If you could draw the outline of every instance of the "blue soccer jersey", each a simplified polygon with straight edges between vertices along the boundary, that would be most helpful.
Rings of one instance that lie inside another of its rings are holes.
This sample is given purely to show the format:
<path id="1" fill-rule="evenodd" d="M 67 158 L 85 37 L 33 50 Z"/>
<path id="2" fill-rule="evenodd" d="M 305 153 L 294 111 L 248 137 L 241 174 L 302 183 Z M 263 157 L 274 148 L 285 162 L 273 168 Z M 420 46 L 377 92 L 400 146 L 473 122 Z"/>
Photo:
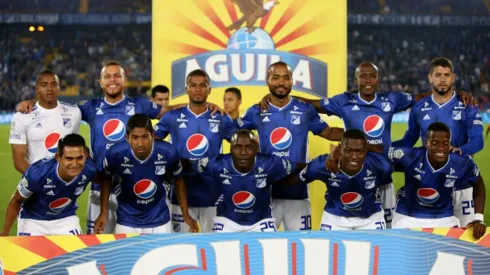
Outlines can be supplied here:
<path id="1" fill-rule="evenodd" d="M 362 168 L 357 174 L 350 176 L 342 172 L 335 175 L 324 166 L 329 154 L 321 155 L 310 162 L 307 167 L 302 170 L 299 177 L 302 182 L 309 182 L 315 180 L 320 180 L 326 184 L 327 190 L 325 197 L 326 202 L 324 210 L 331 214 L 344 217 L 357 217 L 366 218 L 382 210 L 381 207 L 382 202 L 378 194 L 378 187 L 391 183 L 391 174 L 393 170 L 392 165 L 388 159 L 383 154 L 368 153 Z"/>
<path id="2" fill-rule="evenodd" d="M 450 128 L 451 134 L 451 146 L 460 148 L 464 154 L 472 155 L 483 149 L 483 126 L 482 119 L 476 107 L 465 107 L 462 101 L 457 96 L 455 92 L 453 96 L 447 103 L 441 105 L 435 102 L 432 96 L 417 102 L 411 110 L 409 118 L 408 128 L 402 140 L 394 142 L 393 146 L 398 147 L 413 147 L 416 143 L 420 136 L 425 143 L 427 129 L 431 123 L 437 122 L 441 122 L 445 124 Z"/>
<path id="3" fill-rule="evenodd" d="M 118 179 L 120 191 L 117 197 L 119 207 L 117 209 L 117 223 L 126 226 L 138 228 L 148 228 L 157 227 L 165 224 L 170 221 L 170 216 L 167 201 L 167 193 L 169 188 L 169 184 L 174 181 L 175 177 L 179 177 L 182 170 L 179 154 L 176 149 L 170 144 L 164 141 L 154 141 L 150 155 L 146 159 L 142 161 L 135 157 L 129 143 L 125 142 L 121 142 L 113 146 L 108 151 L 104 163 L 103 168 L 107 177 Z"/>
<path id="4" fill-rule="evenodd" d="M 96 162 L 97 166 L 101 165 L 106 153 L 107 149 L 114 144 L 125 140 L 126 130 L 125 126 L 128 120 L 132 115 L 139 114 L 143 114 L 152 118 L 157 118 L 162 108 L 160 105 L 153 103 L 146 98 L 133 98 L 125 96 L 120 102 L 113 104 L 106 102 L 105 98 L 98 98 L 80 102 L 79 105 L 82 115 L 82 119 L 89 125 L 90 129 L 91 148 L 92 154 Z M 100 186 L 96 184 L 92 184 L 92 190 L 100 190 Z"/>
<path id="5" fill-rule="evenodd" d="M 473 184 L 479 176 L 479 172 L 478 168 L 472 159 L 468 156 L 456 154 L 450 154 L 448 161 L 444 166 L 436 170 L 432 167 L 427 158 L 427 151 L 424 147 L 416 148 L 393 147 L 389 149 L 388 157 L 397 165 L 404 168 L 405 180 L 405 186 L 400 191 L 398 195 L 398 200 L 396 211 L 401 214 L 418 218 L 440 218 L 453 216 L 453 208 L 452 199 L 453 191 L 460 186 L 464 186 L 468 183 Z"/>
<path id="6" fill-rule="evenodd" d="M 243 117 L 237 120 L 239 126 L 248 129 L 256 129 L 258 133 L 261 152 L 268 155 L 275 155 L 297 163 L 304 163 L 308 162 L 308 134 L 311 130 L 312 134 L 318 135 L 324 131 L 328 126 L 319 116 L 315 110 L 311 105 L 292 98 L 290 102 L 282 108 L 278 108 L 270 104 L 270 109 L 266 112 L 262 112 L 259 106 L 255 105 L 249 108 Z M 307 186 L 303 185 L 287 186 L 278 184 L 272 187 L 272 197 L 275 199 L 294 199 L 299 200 L 308 198 Z"/>
<path id="7" fill-rule="evenodd" d="M 376 93 L 374 101 L 368 102 L 362 99 L 359 93 L 353 94 L 348 92 L 320 101 L 321 107 L 328 115 L 336 115 L 342 119 L 346 130 L 355 129 L 361 130 L 365 133 L 369 144 L 391 146 L 391 127 L 393 116 L 396 113 L 405 110 L 414 104 L 413 98 L 409 93 L 395 92 Z"/>
<path id="8" fill-rule="evenodd" d="M 233 221 L 238 224 L 246 226 L 252 225 L 266 218 L 272 218 L 271 199 L 271 184 L 288 175 L 295 169 L 295 165 L 287 160 L 275 156 L 257 155 L 254 168 L 249 172 L 244 174 L 236 170 L 233 164 L 231 155 L 227 154 L 210 160 L 204 168 L 200 168 L 204 165 L 199 165 L 198 170 L 204 170 L 204 174 L 207 174 L 215 179 L 222 193 L 222 195 L 217 206 L 217 216 L 225 217 Z"/>
<path id="9" fill-rule="evenodd" d="M 27 199 L 22 205 L 20 213 L 20 218 L 41 220 L 53 220 L 75 215 L 78 207 L 76 200 L 84 191 L 89 183 L 95 176 L 97 170 L 94 161 L 90 158 L 86 161 L 85 166 L 81 173 L 70 182 L 66 182 L 58 176 L 58 161 L 54 158 L 46 158 L 38 161 L 31 165 L 24 175 L 17 188 L 21 196 Z"/>
<path id="10" fill-rule="evenodd" d="M 229 140 L 236 131 L 236 126 L 229 116 L 223 116 L 219 114 L 211 115 L 210 109 L 199 115 L 195 115 L 187 106 L 170 112 L 166 113 L 155 127 L 156 131 L 156 135 L 160 138 L 165 138 L 169 133 L 171 136 L 172 144 L 176 147 L 181 157 L 186 159 L 197 160 L 203 158 L 214 158 L 220 154 L 223 140 Z M 188 203 L 190 207 L 210 207 L 215 205 L 220 195 L 215 179 L 204 175 L 200 175 L 196 173 L 187 174 L 183 175 L 187 190 Z M 172 204 L 178 204 L 175 192 L 172 192 Z"/>

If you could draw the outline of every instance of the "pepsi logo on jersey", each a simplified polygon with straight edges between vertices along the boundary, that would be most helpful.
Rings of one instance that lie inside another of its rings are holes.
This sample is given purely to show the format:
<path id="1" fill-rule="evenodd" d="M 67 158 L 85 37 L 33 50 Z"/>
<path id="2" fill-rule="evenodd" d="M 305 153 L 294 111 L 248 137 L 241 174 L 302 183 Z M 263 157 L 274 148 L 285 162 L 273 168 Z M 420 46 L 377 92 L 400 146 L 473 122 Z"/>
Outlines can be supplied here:
<path id="1" fill-rule="evenodd" d="M 54 214 L 55 215 L 60 213 L 64 210 L 71 204 L 72 200 L 70 198 L 62 197 L 64 198 L 59 198 L 53 201 L 49 204 L 49 208 L 50 208 L 52 212 L 50 213 L 48 211 L 48 214 Z"/>
<path id="2" fill-rule="evenodd" d="M 54 132 L 47 135 L 44 141 L 45 149 L 49 151 L 50 153 L 55 154 L 57 151 L 58 142 L 61 136 L 59 133 Z"/>
<path id="3" fill-rule="evenodd" d="M 121 120 L 117 119 L 110 119 L 104 124 L 103 129 L 103 133 L 106 138 L 110 141 L 118 141 L 124 137 L 125 135 L 125 126 L 123 122 Z"/>
<path id="4" fill-rule="evenodd" d="M 385 127 L 385 123 L 384 121 L 380 116 L 376 115 L 370 115 L 364 120 L 363 125 L 363 129 L 366 134 L 368 137 L 368 143 L 371 144 L 383 144 L 383 143 L 382 139 L 369 139 L 371 138 L 375 138 L 380 137 L 383 133 Z"/>
<path id="5" fill-rule="evenodd" d="M 157 185 L 152 181 L 148 179 L 144 179 L 140 180 L 134 185 L 133 190 L 136 196 L 142 199 L 143 200 L 137 200 L 138 205 L 139 204 L 147 204 L 153 202 L 155 198 L 153 197 L 155 194 L 157 190 Z"/>
<path id="6" fill-rule="evenodd" d="M 432 188 L 419 188 L 417 191 L 417 196 L 420 202 L 424 205 L 430 205 L 434 203 L 439 199 L 440 195 L 438 191 Z"/>
<path id="7" fill-rule="evenodd" d="M 254 211 L 251 209 L 255 203 L 256 199 L 254 195 L 251 193 L 247 191 L 239 191 L 232 195 L 232 200 L 235 205 L 235 206 L 240 209 L 235 209 L 235 212 L 244 213 L 251 213 Z"/>
<path id="8" fill-rule="evenodd" d="M 188 152 L 192 155 L 197 157 L 202 156 L 206 153 L 209 147 L 209 143 L 207 138 L 204 135 L 198 133 L 191 135 L 187 140 L 186 145 Z"/>
<path id="9" fill-rule="evenodd" d="M 362 204 L 364 200 L 363 196 L 361 194 L 354 192 L 348 192 L 343 194 L 342 194 L 340 199 L 341 199 L 342 204 L 345 206 L 346 210 L 347 210 L 351 211 L 359 208 Z"/>
<path id="10" fill-rule="evenodd" d="M 286 128 L 282 127 L 278 127 L 273 130 L 270 135 L 270 142 L 273 147 L 277 150 L 284 150 L 288 149 L 292 142 L 292 135 L 290 131 Z M 286 152 L 273 152 L 273 154 L 278 156 L 281 157 L 289 156 L 289 152 L 288 151 Z"/>

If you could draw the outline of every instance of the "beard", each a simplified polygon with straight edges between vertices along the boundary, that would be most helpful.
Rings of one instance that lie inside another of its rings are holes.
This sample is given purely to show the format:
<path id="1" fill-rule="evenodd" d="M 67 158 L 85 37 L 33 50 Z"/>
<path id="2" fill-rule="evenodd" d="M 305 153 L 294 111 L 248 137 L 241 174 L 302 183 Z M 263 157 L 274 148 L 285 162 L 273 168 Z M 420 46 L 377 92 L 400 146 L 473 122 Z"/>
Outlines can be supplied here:
<path id="1" fill-rule="evenodd" d="M 290 87 L 289 89 L 283 86 L 279 86 L 286 90 L 286 93 L 280 94 L 282 93 L 277 93 L 276 90 L 279 87 L 273 88 L 274 87 L 269 87 L 269 89 L 273 96 L 279 99 L 283 99 L 289 96 L 290 93 L 292 89 Z"/>
<path id="2" fill-rule="evenodd" d="M 433 85 L 432 84 L 433 91 L 434 91 L 440 95 L 444 95 L 448 93 L 452 89 L 452 85 L 451 85 L 446 89 L 438 88 L 437 86 Z"/>

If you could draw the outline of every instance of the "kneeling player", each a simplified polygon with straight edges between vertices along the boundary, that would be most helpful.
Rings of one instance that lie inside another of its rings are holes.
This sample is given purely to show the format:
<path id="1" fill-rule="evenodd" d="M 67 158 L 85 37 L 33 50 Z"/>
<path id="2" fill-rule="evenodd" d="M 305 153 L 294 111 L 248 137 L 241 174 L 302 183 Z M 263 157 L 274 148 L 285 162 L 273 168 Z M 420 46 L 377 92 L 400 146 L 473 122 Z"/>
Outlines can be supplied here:
<path id="1" fill-rule="evenodd" d="M 258 154 L 258 144 L 253 133 L 248 130 L 243 129 L 238 131 L 232 136 L 230 153 L 211 160 L 201 159 L 196 170 L 212 175 L 220 183 L 222 194 L 217 206 L 217 215 L 214 220 L 213 232 L 269 232 L 276 231 L 271 205 L 271 184 L 290 174 L 294 167 L 289 161 L 278 157 Z M 298 167 L 305 166 L 298 163 Z"/>
<path id="2" fill-rule="evenodd" d="M 127 125 L 127 142 L 121 142 L 109 148 L 104 161 L 104 170 L 107 177 L 101 192 L 101 213 L 95 223 L 96 232 L 100 233 L 104 231 L 107 217 L 107 208 L 109 200 L 109 195 L 112 185 L 111 179 L 118 178 L 120 183 L 120 192 L 117 198 L 119 206 L 117 210 L 117 221 L 114 233 L 171 233 L 170 213 L 167 199 L 168 185 L 175 181 L 185 222 L 190 226 L 192 232 L 197 232 L 197 223 L 189 216 L 187 206 L 186 190 L 180 175 L 182 169 L 178 152 L 172 145 L 164 141 L 154 140 L 154 131 L 149 117 L 137 113 L 129 119 Z"/>
<path id="3" fill-rule="evenodd" d="M 483 222 L 483 215 L 485 199 L 485 187 L 477 166 L 469 156 L 450 153 L 450 130 L 444 123 L 436 122 L 429 126 L 424 147 L 416 148 L 400 148 L 394 147 L 389 149 L 389 156 L 395 164 L 404 168 L 405 178 L 405 185 L 398 195 L 398 202 L 393 219 L 393 228 L 415 228 L 458 227 L 460 223 L 453 213 L 452 197 L 455 189 L 462 185 L 469 183 L 474 187 L 473 197 L 475 204 L 475 220 L 467 225 L 474 228 L 474 237 L 479 238 L 485 233 L 486 227 Z"/>
<path id="4" fill-rule="evenodd" d="M 33 163 L 25 173 L 8 205 L 2 236 L 7 236 L 16 217 L 18 217 L 17 235 L 22 236 L 61 235 L 78 234 L 82 233 L 79 220 L 75 213 L 78 207 L 76 203 L 77 198 L 82 194 L 88 183 L 96 176 L 96 167 L 91 158 L 87 159 L 85 152 L 85 141 L 79 134 L 69 134 L 58 142 L 58 150 L 54 158 L 46 158 Z"/>
<path id="5" fill-rule="evenodd" d="M 391 183 L 392 163 L 382 154 L 368 152 L 366 137 L 362 131 L 353 129 L 346 131 L 343 136 L 340 147 L 339 167 L 340 173 L 336 174 L 326 167 L 326 163 L 329 154 L 321 155 L 309 163 L 299 175 L 300 181 L 305 182 L 320 180 L 326 184 L 328 190 L 325 195 L 326 203 L 321 222 L 320 230 L 345 230 L 368 229 L 382 229 L 386 228 L 383 209 L 391 209 L 391 203 L 395 197 Z"/>

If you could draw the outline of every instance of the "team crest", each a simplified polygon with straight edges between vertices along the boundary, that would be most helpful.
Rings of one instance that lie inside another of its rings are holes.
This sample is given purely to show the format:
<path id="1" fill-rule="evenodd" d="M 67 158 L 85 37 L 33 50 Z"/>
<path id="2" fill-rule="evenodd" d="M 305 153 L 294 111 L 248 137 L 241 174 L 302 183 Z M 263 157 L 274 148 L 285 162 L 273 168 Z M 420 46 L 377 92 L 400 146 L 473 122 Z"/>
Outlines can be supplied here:
<path id="1" fill-rule="evenodd" d="M 383 102 L 381 103 L 382 109 L 385 112 L 389 112 L 391 111 L 391 107 L 389 102 Z"/>
<path id="2" fill-rule="evenodd" d="M 125 108 L 125 112 L 126 114 L 131 116 L 135 114 L 135 111 L 134 106 L 126 106 Z"/>
<path id="3" fill-rule="evenodd" d="M 174 232 L 179 232 L 181 231 L 181 227 L 180 223 L 173 223 L 173 228 Z"/>
<path id="4" fill-rule="evenodd" d="M 66 127 L 72 127 L 71 118 L 63 118 L 63 125 Z"/>
<path id="5" fill-rule="evenodd" d="M 453 109 L 452 114 L 452 119 L 455 120 L 461 120 L 461 111 L 454 111 Z"/>
<path id="6" fill-rule="evenodd" d="M 219 124 L 217 123 L 210 123 L 209 126 L 209 130 L 214 133 L 218 133 L 219 129 Z"/>
<path id="7" fill-rule="evenodd" d="M 155 174 L 157 175 L 161 175 L 165 174 L 165 166 L 156 166 L 155 169 Z"/>
<path id="8" fill-rule="evenodd" d="M 266 178 L 260 178 L 256 180 L 256 187 L 258 188 L 262 188 L 266 187 L 267 183 L 266 182 Z"/>
<path id="9" fill-rule="evenodd" d="M 366 181 L 365 185 L 365 189 L 371 189 L 375 187 L 375 180 L 369 180 L 371 181 Z"/>
<path id="10" fill-rule="evenodd" d="M 300 116 L 298 115 L 291 115 L 291 123 L 295 125 L 299 125 L 301 123 Z"/>

